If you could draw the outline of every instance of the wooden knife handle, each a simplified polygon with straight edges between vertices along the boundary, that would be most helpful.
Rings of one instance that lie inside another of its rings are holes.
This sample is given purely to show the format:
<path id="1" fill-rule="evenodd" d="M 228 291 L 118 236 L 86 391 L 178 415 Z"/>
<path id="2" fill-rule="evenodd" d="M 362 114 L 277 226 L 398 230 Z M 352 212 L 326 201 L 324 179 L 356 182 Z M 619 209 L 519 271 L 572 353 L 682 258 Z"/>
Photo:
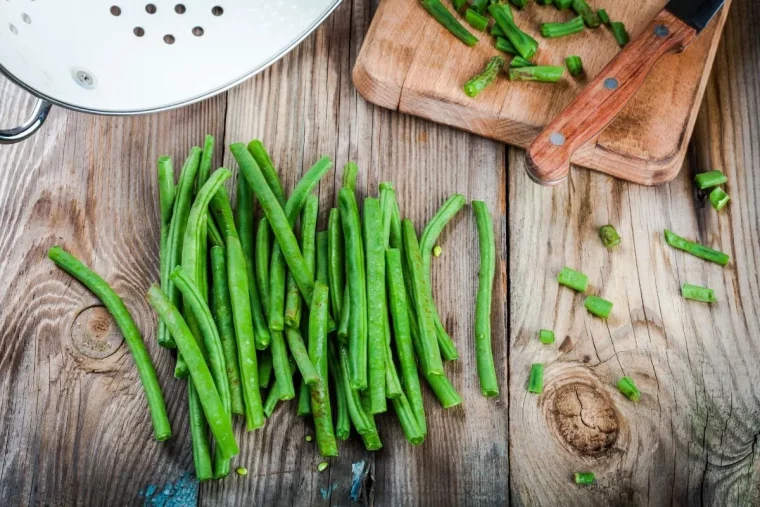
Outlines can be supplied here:
<path id="1" fill-rule="evenodd" d="M 529 148 L 527 155 L 527 172 L 533 180 L 544 185 L 554 185 L 565 179 L 569 173 L 571 155 L 581 146 L 599 134 L 620 112 L 640 87 L 661 56 L 668 53 L 681 51 L 693 41 L 697 33 L 695 29 L 689 26 L 668 11 L 662 10 L 642 34 L 628 44 L 608 65 L 548 126 L 536 139 Z"/>

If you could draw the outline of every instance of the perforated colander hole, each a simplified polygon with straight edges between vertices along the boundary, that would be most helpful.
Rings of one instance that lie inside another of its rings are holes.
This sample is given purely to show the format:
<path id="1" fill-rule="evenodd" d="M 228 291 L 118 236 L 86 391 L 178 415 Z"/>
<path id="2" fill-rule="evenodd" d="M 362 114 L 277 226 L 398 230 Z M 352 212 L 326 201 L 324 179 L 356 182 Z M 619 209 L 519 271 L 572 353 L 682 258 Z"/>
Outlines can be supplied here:
<path id="1" fill-rule="evenodd" d="M 175 40 L 175 37 L 172 35 L 168 34 L 164 36 L 163 39 L 166 44 L 170 45 L 174 44 Z"/>
<path id="2" fill-rule="evenodd" d="M 202 27 L 196 26 L 198 27 L 194 27 L 192 30 L 193 35 L 200 37 L 204 35 L 204 30 Z"/>
<path id="3" fill-rule="evenodd" d="M 135 27 L 133 31 L 134 35 L 138 37 L 143 37 L 145 34 L 145 30 L 141 27 Z"/>
<path id="4" fill-rule="evenodd" d="M 184 4 L 177 4 L 174 9 L 177 14 L 183 14 L 186 12 L 186 8 Z"/>
<path id="5" fill-rule="evenodd" d="M 157 7 L 153 4 L 147 4 L 145 7 L 146 12 L 150 14 L 155 14 L 157 11 Z"/>
<path id="6" fill-rule="evenodd" d="M 27 14 L 26 13 L 22 13 L 21 17 L 24 23 L 29 24 L 33 23 L 32 22 L 31 17 Z"/>
<path id="7" fill-rule="evenodd" d="M 212 8 L 212 14 L 215 16 L 220 16 L 224 13 L 224 9 L 220 6 L 216 6 Z"/>
<path id="8" fill-rule="evenodd" d="M 18 34 L 18 30 L 16 26 L 11 23 L 9 25 L 9 30 L 10 30 L 12 34 L 16 35 Z"/>
<path id="9" fill-rule="evenodd" d="M 115 5 L 110 7 L 110 13 L 114 16 L 120 16 L 121 14 L 121 10 L 119 6 L 118 6 Z"/>

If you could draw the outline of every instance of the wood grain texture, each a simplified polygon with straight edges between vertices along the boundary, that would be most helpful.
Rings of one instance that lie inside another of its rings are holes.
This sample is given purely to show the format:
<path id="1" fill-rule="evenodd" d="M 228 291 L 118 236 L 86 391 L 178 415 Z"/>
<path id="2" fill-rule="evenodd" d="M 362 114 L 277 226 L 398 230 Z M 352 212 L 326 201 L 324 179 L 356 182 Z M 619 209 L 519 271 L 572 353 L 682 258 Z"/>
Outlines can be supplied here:
<path id="1" fill-rule="evenodd" d="M 462 91 L 463 84 L 483 67 L 485 61 L 497 53 L 489 35 L 479 34 L 480 43 L 471 49 L 455 39 L 413 0 L 384 0 L 380 6 L 354 70 L 353 79 L 361 94 L 373 103 L 472 132 L 526 149 L 548 123 L 561 112 L 620 50 L 606 26 L 561 39 L 544 40 L 538 32 L 540 22 L 568 20 L 570 14 L 552 8 L 533 5 L 523 11 L 514 10 L 517 24 L 541 42 L 534 61 L 540 64 L 563 65 L 565 57 L 572 54 L 582 56 L 587 78 L 577 79 L 567 77 L 555 86 L 538 83 L 513 83 L 505 79 L 499 80 L 478 97 L 470 99 Z M 639 92 L 606 131 L 574 153 L 573 163 L 643 184 L 657 184 L 672 180 L 682 164 L 727 11 L 723 10 L 718 17 L 684 53 L 663 58 Z M 631 35 L 640 34 L 667 2 L 663 0 L 647 0 L 637 3 L 597 0 L 594 8 L 605 8 L 613 19 L 623 21 Z"/>
<path id="2" fill-rule="evenodd" d="M 523 155 L 515 150 L 509 158 L 510 272 L 510 451 L 512 499 L 518 505 L 758 505 L 760 486 L 757 461 L 759 374 L 756 359 L 760 343 L 760 300 L 758 286 L 760 247 L 756 232 L 760 213 L 757 140 L 760 43 L 751 31 L 760 16 L 756 3 L 737 0 L 731 14 L 696 129 L 690 157 L 678 179 L 657 189 L 632 186 L 592 172 L 574 172 L 567 184 L 550 189 L 538 187 L 522 172 Z M 606 323 L 586 313 L 581 295 L 557 285 L 554 276 L 564 264 L 589 274 L 592 292 L 614 302 L 613 316 Z M 694 172 L 720 168 L 730 176 L 727 191 L 737 194 L 729 212 L 715 213 L 704 195 L 694 191 Z M 728 252 L 733 258 L 725 269 L 667 247 L 661 236 L 665 228 Z M 688 282 L 715 288 L 719 303 L 709 306 L 681 299 L 679 286 Z M 546 363 L 545 393 L 538 397 L 524 390 L 531 363 Z M 608 252 L 596 236 L 599 225 L 614 223 L 623 236 L 623 244 Z M 623 374 L 633 377 L 644 395 L 636 406 L 618 393 L 615 384 Z M 598 484 L 590 488 L 571 485 L 573 472 L 595 471 Z M 554 328 L 558 346 L 545 347 L 536 340 L 539 328 Z"/>
<path id="3" fill-rule="evenodd" d="M 569 174 L 571 157 L 577 149 L 599 135 L 618 115 L 640 88 L 660 58 L 669 53 L 683 51 L 696 37 L 697 31 L 664 9 L 652 21 L 639 36 L 633 39 L 582 91 L 538 136 L 527 150 L 526 164 L 529 176 L 539 184 L 552 185 L 562 182 Z M 557 133 L 562 137 L 557 141 L 551 140 Z"/>

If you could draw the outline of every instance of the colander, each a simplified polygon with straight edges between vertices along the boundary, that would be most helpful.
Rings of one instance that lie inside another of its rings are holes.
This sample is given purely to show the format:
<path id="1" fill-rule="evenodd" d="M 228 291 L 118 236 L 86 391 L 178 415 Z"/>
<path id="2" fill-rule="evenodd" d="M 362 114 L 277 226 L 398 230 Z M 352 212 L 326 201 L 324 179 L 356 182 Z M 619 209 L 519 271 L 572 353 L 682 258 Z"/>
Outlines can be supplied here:
<path id="1" fill-rule="evenodd" d="M 140 2 L 132 0 L 0 0 L 0 72 L 39 99 L 31 116 L 22 126 L 0 131 L 0 143 L 17 142 L 30 136 L 41 126 L 53 104 L 81 112 L 109 115 L 134 115 L 161 111 L 191 104 L 227 90 L 261 71 L 279 59 L 313 31 L 339 4 L 341 0 L 187 0 Z"/>

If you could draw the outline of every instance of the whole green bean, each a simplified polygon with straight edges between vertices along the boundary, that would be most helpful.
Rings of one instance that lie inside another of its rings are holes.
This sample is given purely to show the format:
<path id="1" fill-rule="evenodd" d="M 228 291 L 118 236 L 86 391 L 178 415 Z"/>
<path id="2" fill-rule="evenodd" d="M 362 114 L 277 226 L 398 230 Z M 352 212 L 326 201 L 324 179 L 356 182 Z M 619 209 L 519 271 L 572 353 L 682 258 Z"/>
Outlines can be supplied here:
<path id="1" fill-rule="evenodd" d="M 329 287 L 328 246 L 328 231 L 321 231 L 316 233 L 316 266 L 315 281 L 320 281 Z"/>
<path id="2" fill-rule="evenodd" d="M 479 281 L 476 302 L 475 334 L 477 367 L 482 394 L 487 397 L 499 396 L 499 385 L 494 363 L 491 334 L 491 314 L 493 281 L 496 265 L 496 250 L 492 218 L 485 202 L 481 201 L 473 201 L 472 205 L 475 215 L 479 238 L 480 260 Z"/>
<path id="3" fill-rule="evenodd" d="M 183 240 L 188 217 L 192 203 L 194 185 L 200 162 L 201 152 L 200 147 L 193 147 L 183 166 L 180 176 L 174 204 L 174 210 L 166 244 L 166 260 L 162 267 L 161 280 L 163 289 L 175 306 L 179 306 L 179 294 L 169 279 L 170 272 L 181 263 L 181 253 Z M 164 324 L 159 322 L 157 343 L 167 348 L 176 348 L 172 336 L 168 333 Z"/>
<path id="4" fill-rule="evenodd" d="M 343 304 L 343 299 L 345 284 L 345 274 L 344 245 L 340 213 L 337 208 L 333 208 L 330 212 L 328 222 L 328 274 L 331 302 L 331 307 L 333 315 L 337 318 L 341 315 Z"/>
<path id="5" fill-rule="evenodd" d="M 260 388 L 269 388 L 272 372 L 272 357 L 270 351 L 262 351 L 258 358 L 258 372 L 259 382 Z"/>
<path id="6" fill-rule="evenodd" d="M 315 282 L 314 297 L 309 318 L 309 355 L 319 376 L 319 382 L 311 388 L 311 404 L 317 442 L 322 456 L 338 456 L 338 451 L 333 428 L 332 415 L 328 383 L 328 340 L 329 290 L 327 286 L 320 282 Z"/>
<path id="7" fill-rule="evenodd" d="M 269 284 L 269 275 L 271 244 L 271 230 L 268 222 L 266 218 L 262 218 L 259 223 L 256 233 L 255 256 L 255 277 L 256 285 L 258 289 L 263 312 L 267 322 L 269 321 L 270 309 Z"/>
<path id="8" fill-rule="evenodd" d="M 270 331 L 271 337 L 271 351 L 274 371 L 280 395 L 280 399 L 284 401 L 295 398 L 295 390 L 292 376 L 289 372 L 289 363 L 287 346 L 282 331 Z"/>
<path id="9" fill-rule="evenodd" d="M 391 229 L 394 206 L 395 206 L 395 192 L 391 183 L 389 182 L 381 182 L 379 186 L 380 204 L 382 220 L 382 236 L 384 249 L 389 248 L 390 244 Z"/>
<path id="10" fill-rule="evenodd" d="M 271 417 L 277 404 L 281 399 L 282 395 L 276 378 L 272 384 L 271 388 L 268 393 L 264 405 L 264 413 L 267 418 Z M 292 376 L 296 373 L 297 367 L 294 361 L 290 360 L 288 364 L 288 370 L 290 374 L 290 379 L 292 384 Z"/>
<path id="11" fill-rule="evenodd" d="M 300 417 L 304 417 L 312 415 L 311 408 L 311 394 L 310 389 L 306 383 L 302 380 L 301 384 L 299 387 L 297 410 L 296 414 Z"/>
<path id="12" fill-rule="evenodd" d="M 339 204 L 346 251 L 347 278 L 349 291 L 349 345 L 351 360 L 351 388 L 359 390 L 367 389 L 368 383 L 367 366 L 368 360 L 367 314 L 366 306 L 367 302 L 365 273 L 363 267 L 363 256 L 362 235 L 357 202 L 353 191 L 345 187 L 339 191 Z"/>
<path id="13" fill-rule="evenodd" d="M 122 333 L 135 362 L 145 393 L 152 419 L 156 441 L 162 441 L 171 437 L 171 428 L 166 411 L 165 404 L 160 385 L 157 378 L 154 367 L 141 335 L 130 314 L 121 299 L 105 281 L 98 275 L 73 256 L 58 246 L 53 246 L 48 253 L 49 258 L 59 267 L 79 281 L 98 297 L 112 316 Z"/>
<path id="14" fill-rule="evenodd" d="M 226 416 L 222 402 L 209 369 L 198 345 L 188 328 L 180 313 L 165 294 L 154 283 L 148 291 L 148 300 L 155 309 L 174 337 L 180 351 L 187 362 L 191 377 L 210 427 L 217 444 L 217 451 L 227 460 L 240 452 L 235 439 L 230 419 Z"/>
<path id="15" fill-rule="evenodd" d="M 313 278 L 315 275 L 316 251 L 316 228 L 317 224 L 319 199 L 316 195 L 310 194 L 307 199 L 302 212 L 301 223 L 301 248 L 304 259 L 309 270 Z M 302 300 L 297 286 L 291 272 L 289 273 L 287 283 L 287 291 L 284 320 L 285 326 L 294 327 L 298 327 L 300 324 L 302 308 Z"/>
<path id="16" fill-rule="evenodd" d="M 202 482 L 211 479 L 215 476 L 212 466 L 211 443 L 209 435 L 209 427 L 199 395 L 193 381 L 191 380 L 187 383 L 188 403 L 188 415 L 191 437 L 193 458 L 197 481 Z"/>
<path id="17" fill-rule="evenodd" d="M 396 414 L 402 427 L 405 436 L 410 443 L 414 445 L 419 445 L 424 441 L 425 435 L 420 428 L 415 415 L 406 396 L 402 393 L 400 396 L 392 400 Z"/>
<path id="18" fill-rule="evenodd" d="M 240 377 L 238 353 L 234 330 L 234 326 L 227 277 L 226 254 L 224 248 L 216 246 L 210 249 L 213 292 L 213 314 L 221 341 L 224 357 L 225 367 L 230 389 L 231 406 L 233 414 L 241 414 L 245 413 Z"/>
<path id="19" fill-rule="evenodd" d="M 204 218 L 202 223 L 199 226 L 198 234 L 199 242 L 203 247 L 203 255 L 198 258 L 200 268 L 199 272 L 200 278 L 198 279 L 192 278 L 198 285 L 206 301 L 210 301 L 209 296 L 209 280 L 208 276 L 209 272 L 207 251 L 208 237 L 208 218 Z M 208 180 L 211 174 L 212 163 L 215 141 L 214 137 L 210 135 L 206 135 L 204 141 L 204 145 L 199 166 L 198 175 L 195 184 L 196 194 Z M 207 212 L 204 208 L 204 216 L 208 216 Z M 191 332 L 194 327 L 191 325 Z"/>
<path id="20" fill-rule="evenodd" d="M 382 218 L 379 199 L 368 198 L 364 200 L 363 221 L 364 247 L 366 263 L 367 303 L 367 325 L 369 370 L 368 383 L 371 411 L 373 415 L 387 411 L 385 392 L 386 379 L 385 374 L 386 355 L 385 348 L 385 264 L 384 255 Z"/>
<path id="21" fill-rule="evenodd" d="M 255 249 L 253 203 L 253 196 L 247 181 L 238 181 L 237 193 L 236 223 L 242 249 L 244 254 L 250 295 L 250 303 L 253 319 L 255 338 L 255 345 L 258 350 L 264 350 L 269 346 L 270 338 L 269 332 L 256 282 L 255 275 L 254 253 Z"/>
<path id="22" fill-rule="evenodd" d="M 368 417 L 364 411 L 358 392 L 350 387 L 350 364 L 349 351 L 347 346 L 342 344 L 338 344 L 338 357 L 336 358 L 339 362 L 340 372 L 343 382 L 343 388 L 345 392 L 348 410 L 351 421 L 358 433 L 363 435 L 372 431 Z"/>
<path id="23" fill-rule="evenodd" d="M 248 144 L 247 148 L 249 152 L 253 157 L 257 163 L 269 187 L 272 191 L 280 205 L 284 207 L 286 203 L 286 195 L 277 171 L 272 162 L 271 159 L 262 142 L 258 140 L 253 140 Z"/>
<path id="24" fill-rule="evenodd" d="M 440 351 L 437 339 L 434 315 L 429 297 L 429 290 L 425 280 L 423 262 L 413 223 L 405 218 L 402 222 L 402 229 L 404 237 L 404 244 L 407 264 L 411 273 L 414 300 L 419 319 L 420 344 L 422 345 L 424 372 L 426 376 L 437 375 L 444 375 Z"/>
<path id="25" fill-rule="evenodd" d="M 204 139 L 204 146 L 202 152 L 201 159 L 195 184 L 196 194 L 198 193 L 200 189 L 206 182 L 210 176 L 211 172 L 214 146 L 215 144 L 215 138 L 210 135 L 206 135 Z"/>
<path id="26" fill-rule="evenodd" d="M 403 390 L 393 357 L 393 353 L 391 347 L 391 338 L 390 325 L 387 304 L 384 304 L 384 346 L 385 358 L 384 362 L 385 382 L 385 391 L 387 399 L 395 399 L 399 397 L 403 394 Z"/>
<path id="27" fill-rule="evenodd" d="M 369 400 L 369 396 L 364 396 L 362 392 L 360 395 L 361 404 L 364 411 L 367 415 L 367 419 L 369 423 L 370 429 L 367 433 L 361 434 L 366 449 L 372 451 L 382 448 L 382 443 L 380 439 L 374 417 L 370 414 Z"/>
<path id="28" fill-rule="evenodd" d="M 432 294 L 431 267 L 432 251 L 445 226 L 453 219 L 466 203 L 466 198 L 460 194 L 450 196 L 424 228 L 420 241 L 420 246 L 426 283 L 430 291 L 428 297 L 431 302 L 436 329 L 436 335 L 442 355 L 447 360 L 454 360 L 458 358 L 458 352 L 453 341 L 447 333 L 442 323 Z"/>
<path id="29" fill-rule="evenodd" d="M 224 247 L 224 240 L 218 228 L 211 215 L 207 215 L 207 223 L 208 241 L 211 246 L 217 246 Z"/>
<path id="30" fill-rule="evenodd" d="M 350 299 L 348 286 L 347 283 L 344 290 L 343 305 L 341 309 L 340 320 L 338 327 L 337 334 L 338 338 L 341 343 L 348 344 L 349 329 L 350 323 Z"/>
<path id="31" fill-rule="evenodd" d="M 188 378 L 189 374 L 189 370 L 185 362 L 180 353 L 177 353 L 174 374 L 175 378 L 180 379 L 184 379 Z"/>
<path id="32" fill-rule="evenodd" d="M 335 385 L 336 403 L 336 410 L 335 429 L 336 437 L 340 440 L 347 440 L 350 434 L 351 423 L 349 414 L 348 401 L 340 365 L 335 354 L 334 345 L 330 344 L 328 350 L 328 368 L 330 376 Z"/>
<path id="33" fill-rule="evenodd" d="M 159 255 L 160 263 L 160 274 L 163 276 L 167 253 L 167 245 L 173 210 L 176 193 L 176 188 L 174 172 L 171 157 L 163 156 L 158 158 L 157 169 L 158 177 L 159 199 L 161 218 L 161 234 Z"/>
<path id="34" fill-rule="evenodd" d="M 320 377 L 310 359 L 309 353 L 299 330 L 292 328 L 287 328 L 285 332 L 290 351 L 307 386 L 313 386 L 320 382 Z"/>
<path id="35" fill-rule="evenodd" d="M 269 222 L 285 260 L 297 283 L 307 305 L 311 304 L 314 280 L 301 253 L 291 227 L 289 218 L 267 184 L 258 165 L 242 143 L 237 143 L 229 146 L 240 167 L 242 173 L 252 187 Z M 311 189 L 316 185 L 323 174 L 332 167 L 332 163 L 326 156 L 317 163 L 316 168 L 312 167 L 303 178 L 312 174 L 320 174 L 313 182 Z M 275 296 L 270 292 L 270 311 L 272 311 L 271 299 Z M 305 194 L 310 194 L 311 190 Z"/>
<path id="36" fill-rule="evenodd" d="M 402 268 L 402 260 L 400 250 L 396 249 L 388 249 L 386 253 L 386 274 L 396 347 L 407 397 L 423 437 L 427 434 L 426 420 L 422 394 L 410 331 L 409 314 L 411 310 L 408 306 Z"/>

